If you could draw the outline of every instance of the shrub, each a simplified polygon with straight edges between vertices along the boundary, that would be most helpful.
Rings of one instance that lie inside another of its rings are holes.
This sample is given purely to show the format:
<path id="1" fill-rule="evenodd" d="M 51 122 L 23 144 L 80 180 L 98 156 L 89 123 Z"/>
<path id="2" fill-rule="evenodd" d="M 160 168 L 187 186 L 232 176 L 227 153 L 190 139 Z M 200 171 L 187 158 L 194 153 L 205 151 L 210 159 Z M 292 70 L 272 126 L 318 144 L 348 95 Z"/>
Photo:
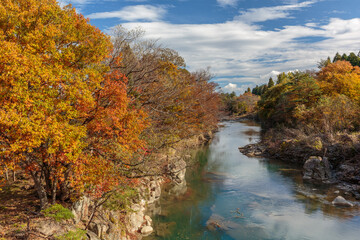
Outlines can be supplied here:
<path id="1" fill-rule="evenodd" d="M 74 216 L 72 212 L 68 209 L 59 204 L 55 204 L 53 205 L 42 211 L 42 212 L 44 215 L 44 216 L 53 218 L 55 221 L 59 222 L 63 220 L 68 220 L 74 218 Z"/>
<path id="2" fill-rule="evenodd" d="M 57 238 L 55 239 L 62 240 L 83 240 L 87 239 L 86 232 L 86 230 L 83 230 L 78 228 L 74 231 L 70 231 L 63 235 L 55 237 Z"/>

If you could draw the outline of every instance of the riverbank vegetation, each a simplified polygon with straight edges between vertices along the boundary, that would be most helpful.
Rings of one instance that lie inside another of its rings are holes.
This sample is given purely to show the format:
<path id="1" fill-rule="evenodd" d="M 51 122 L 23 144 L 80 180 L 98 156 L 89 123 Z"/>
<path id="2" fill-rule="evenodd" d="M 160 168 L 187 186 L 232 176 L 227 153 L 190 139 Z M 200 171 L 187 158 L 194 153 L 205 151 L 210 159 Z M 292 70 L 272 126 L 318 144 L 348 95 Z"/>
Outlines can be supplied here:
<path id="1" fill-rule="evenodd" d="M 96 198 L 101 198 L 114 191 L 122 191 L 137 184 L 137 178 L 150 175 L 163 175 L 163 163 L 158 161 L 156 157 L 178 141 L 215 129 L 218 119 L 218 107 L 219 99 L 215 84 L 211 82 L 211 75 L 208 70 L 189 72 L 186 68 L 184 59 L 174 50 L 162 47 L 155 42 L 143 39 L 141 29 L 127 30 L 121 27 L 116 28 L 111 38 L 90 24 L 88 20 L 69 6 L 61 8 L 55 0 L 27 0 L 23 1 L 5 0 L 0 3 L 0 135 L 1 182 L 5 187 L 21 178 L 30 179 L 29 183 L 34 184 L 41 210 L 58 201 L 73 200 L 85 193 Z"/>
<path id="2" fill-rule="evenodd" d="M 337 173 L 337 177 L 349 182 L 359 184 L 359 175 L 355 172 L 359 170 L 360 162 L 360 69 L 358 65 L 360 57 L 351 52 L 349 56 L 337 54 L 331 62 L 330 58 L 319 63 L 320 71 L 295 72 L 283 73 L 278 76 L 277 83 L 261 94 L 261 99 L 258 103 L 258 113 L 265 129 L 263 141 L 267 147 L 267 154 L 270 156 L 296 162 L 303 163 L 312 155 L 324 157 L 328 157 L 334 169 Z"/>
<path id="3" fill-rule="evenodd" d="M 225 115 L 229 115 L 235 117 L 240 116 L 246 114 L 251 114 L 255 113 L 256 109 L 256 105 L 260 98 L 259 96 L 254 94 L 250 92 L 249 88 L 245 93 L 240 95 L 241 96 L 237 96 L 235 92 L 229 93 L 222 93 L 220 94 L 221 102 L 221 108 L 223 112 Z"/>

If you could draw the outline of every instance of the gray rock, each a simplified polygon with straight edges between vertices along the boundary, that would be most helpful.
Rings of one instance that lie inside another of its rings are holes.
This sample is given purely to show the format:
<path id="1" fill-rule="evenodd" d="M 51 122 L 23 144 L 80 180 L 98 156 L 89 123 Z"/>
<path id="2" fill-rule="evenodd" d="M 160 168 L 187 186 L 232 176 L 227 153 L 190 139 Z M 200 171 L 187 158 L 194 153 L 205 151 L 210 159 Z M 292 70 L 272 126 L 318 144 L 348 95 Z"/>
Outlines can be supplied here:
<path id="1" fill-rule="evenodd" d="M 95 232 L 87 231 L 86 235 L 87 235 L 89 240 L 102 240 L 96 235 L 98 234 L 93 233 Z"/>
<path id="2" fill-rule="evenodd" d="M 150 226 L 146 226 L 141 229 L 141 234 L 145 236 L 146 236 L 150 235 L 153 231 L 153 228 Z"/>
<path id="3" fill-rule="evenodd" d="M 341 196 L 339 196 L 335 198 L 332 202 L 333 205 L 338 206 L 349 207 L 353 207 L 354 205 Z"/>
<path id="4" fill-rule="evenodd" d="M 259 144 L 250 144 L 243 147 L 240 147 L 238 148 L 240 152 L 249 157 L 259 157 L 263 156 L 264 152 L 266 148 L 263 146 Z"/>
<path id="5" fill-rule="evenodd" d="M 82 220 L 88 220 L 89 210 L 90 204 L 91 206 L 91 201 L 88 197 L 84 196 L 78 200 L 78 201 L 73 204 L 72 209 L 72 213 L 74 214 L 74 218 L 75 224 L 79 223 Z"/>
<path id="6" fill-rule="evenodd" d="M 330 163 L 326 157 L 322 158 L 317 156 L 311 156 L 305 163 L 303 169 L 304 167 L 304 172 L 303 179 L 328 180 L 331 176 L 330 167 Z"/>
<path id="7" fill-rule="evenodd" d="M 61 235 L 65 233 L 68 229 L 63 225 L 57 222 L 53 221 L 43 221 L 37 229 L 37 231 L 46 236 L 55 235 Z"/>
<path id="8" fill-rule="evenodd" d="M 182 159 L 173 159 L 173 162 L 168 165 L 167 168 L 169 175 L 173 182 L 180 184 L 184 182 L 185 180 L 186 166 L 187 166 L 186 162 Z"/>
<path id="9" fill-rule="evenodd" d="M 98 221 L 94 221 L 93 224 L 91 224 L 89 229 L 96 234 L 99 238 L 103 238 L 104 236 L 107 232 L 109 228 L 108 223 L 107 225 L 105 221 L 101 221 L 97 220 Z"/>

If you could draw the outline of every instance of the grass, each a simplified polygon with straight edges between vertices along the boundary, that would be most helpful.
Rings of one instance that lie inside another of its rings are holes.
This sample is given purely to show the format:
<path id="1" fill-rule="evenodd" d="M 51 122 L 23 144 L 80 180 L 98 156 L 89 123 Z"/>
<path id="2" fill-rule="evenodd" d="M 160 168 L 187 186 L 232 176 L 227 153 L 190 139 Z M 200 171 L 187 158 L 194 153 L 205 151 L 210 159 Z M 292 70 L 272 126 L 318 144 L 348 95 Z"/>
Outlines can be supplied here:
<path id="1" fill-rule="evenodd" d="M 70 209 L 64 207 L 60 204 L 55 204 L 50 206 L 46 209 L 41 211 L 44 215 L 45 217 L 49 217 L 53 219 L 57 222 L 60 222 L 64 220 L 68 220 L 74 218 L 74 216 Z"/>

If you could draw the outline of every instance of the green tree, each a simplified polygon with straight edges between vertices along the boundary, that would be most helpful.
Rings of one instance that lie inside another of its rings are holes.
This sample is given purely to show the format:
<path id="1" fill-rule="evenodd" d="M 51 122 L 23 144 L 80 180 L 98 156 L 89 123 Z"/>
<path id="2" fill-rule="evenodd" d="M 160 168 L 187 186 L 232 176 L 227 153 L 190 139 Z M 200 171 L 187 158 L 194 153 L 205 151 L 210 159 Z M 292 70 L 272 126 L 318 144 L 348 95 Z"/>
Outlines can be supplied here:
<path id="1" fill-rule="evenodd" d="M 352 66 L 360 66 L 360 57 L 356 56 L 355 53 L 351 52 L 348 57 L 347 60 L 348 61 L 350 62 Z"/>
<path id="2" fill-rule="evenodd" d="M 333 63 L 337 61 L 341 60 L 341 55 L 337 52 L 333 59 Z"/>
<path id="3" fill-rule="evenodd" d="M 274 87 L 273 86 L 275 85 L 273 80 L 271 76 L 269 79 L 268 86 L 267 84 L 268 88 Z"/>
<path id="4" fill-rule="evenodd" d="M 305 73 L 299 72 L 295 72 L 297 73 L 291 74 L 291 79 L 290 79 L 283 83 L 275 85 L 273 88 L 269 89 L 266 93 L 262 95 L 261 99 L 258 104 L 260 109 L 259 113 L 261 118 L 271 124 L 280 123 L 284 123 L 288 125 L 293 125 L 296 123 L 295 110 L 297 106 L 302 104 L 309 108 L 320 97 L 321 93 L 319 86 L 316 84 L 316 80 L 312 77 Z"/>
<path id="5" fill-rule="evenodd" d="M 344 53 L 341 57 L 341 60 L 346 61 L 348 60 L 348 56 Z"/>
<path id="6" fill-rule="evenodd" d="M 282 83 L 286 80 L 287 76 L 286 76 L 285 72 L 283 72 L 277 76 L 277 80 L 276 84 L 278 84 Z"/>

